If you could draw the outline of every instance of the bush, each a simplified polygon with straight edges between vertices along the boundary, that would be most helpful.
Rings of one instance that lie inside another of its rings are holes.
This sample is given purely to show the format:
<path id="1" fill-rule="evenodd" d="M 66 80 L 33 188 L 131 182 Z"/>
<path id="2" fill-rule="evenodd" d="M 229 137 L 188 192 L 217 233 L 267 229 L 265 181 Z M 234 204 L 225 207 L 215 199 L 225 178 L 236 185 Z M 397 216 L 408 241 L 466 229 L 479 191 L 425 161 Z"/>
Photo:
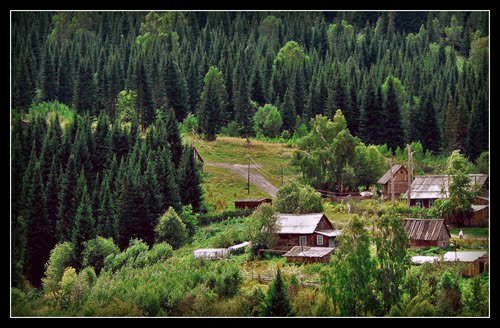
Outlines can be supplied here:
<path id="1" fill-rule="evenodd" d="M 290 138 L 291 136 L 289 131 L 288 130 L 284 130 L 281 135 L 281 138 L 285 140 L 291 139 Z"/>
<path id="2" fill-rule="evenodd" d="M 187 132 L 189 133 L 193 131 L 198 131 L 198 128 L 199 126 L 197 117 L 190 113 L 188 115 L 180 125 L 180 130 L 183 132 Z"/>
<path id="3" fill-rule="evenodd" d="M 149 264 L 153 264 L 158 262 L 163 261 L 169 258 L 173 255 L 173 251 L 171 246 L 167 243 L 158 243 L 153 246 L 148 252 L 148 262 Z"/>
<path id="4" fill-rule="evenodd" d="M 181 246 L 186 242 L 187 238 L 187 234 L 186 225 L 184 224 L 179 216 L 172 207 L 168 207 L 170 208 L 160 218 L 155 228 L 156 238 L 156 242 L 168 242 L 175 250 Z"/>
<path id="5" fill-rule="evenodd" d="M 297 182 L 292 182 L 286 184 L 279 189 L 274 203 L 274 207 L 277 212 L 284 213 L 295 213 L 299 214 L 306 213 L 319 213 L 324 211 L 321 195 L 309 186 L 302 185 Z"/>
<path id="6" fill-rule="evenodd" d="M 56 245 L 52 250 L 48 261 L 46 265 L 45 277 L 42 280 L 43 289 L 46 294 L 54 293 L 59 290 L 59 284 L 66 268 L 68 266 L 71 264 L 73 257 L 73 245 L 69 242 L 65 242 Z"/>
<path id="7" fill-rule="evenodd" d="M 186 229 L 188 237 L 191 238 L 195 233 L 197 222 L 197 215 L 193 212 L 192 205 L 190 204 L 188 205 L 183 206 L 180 215 L 181 221 L 186 225 Z"/>
<path id="8" fill-rule="evenodd" d="M 253 213 L 253 209 L 238 209 L 234 210 L 227 210 L 217 214 L 199 214 L 197 217 L 197 221 L 198 225 L 203 226 L 209 225 L 209 224 L 217 222 L 221 222 L 230 219 L 238 217 L 245 217 L 249 216 Z"/>
<path id="9" fill-rule="evenodd" d="M 226 135 L 232 137 L 239 137 L 241 134 L 241 129 L 238 125 L 236 121 L 233 120 L 224 127 L 220 129 L 222 130 L 219 132 L 223 135 Z"/>
<path id="10" fill-rule="evenodd" d="M 105 258 L 104 265 L 105 270 L 109 269 L 113 272 L 120 270 L 123 266 L 127 265 L 132 266 L 137 266 L 137 258 L 143 253 L 148 251 L 148 245 L 138 239 L 132 239 L 129 244 L 129 247 L 125 251 L 115 255 L 113 254 L 109 255 Z"/>
<path id="11" fill-rule="evenodd" d="M 89 240 L 84 243 L 83 258 L 83 266 L 92 266 L 98 275 L 104 265 L 104 261 L 107 256 L 112 254 L 116 255 L 120 252 L 119 248 L 114 243 L 112 238 L 104 238 L 99 236 L 94 239 Z"/>

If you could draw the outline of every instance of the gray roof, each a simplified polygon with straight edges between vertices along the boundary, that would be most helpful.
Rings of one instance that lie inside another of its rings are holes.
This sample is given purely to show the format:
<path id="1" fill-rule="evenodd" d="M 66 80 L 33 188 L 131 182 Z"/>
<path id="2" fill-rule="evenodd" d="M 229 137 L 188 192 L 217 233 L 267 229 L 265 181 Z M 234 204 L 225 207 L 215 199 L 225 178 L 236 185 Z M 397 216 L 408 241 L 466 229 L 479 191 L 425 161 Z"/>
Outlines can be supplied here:
<path id="1" fill-rule="evenodd" d="M 228 256 L 229 253 L 227 249 L 223 248 L 217 248 L 213 249 L 198 249 L 192 252 L 195 258 L 218 259 L 221 258 Z"/>
<path id="2" fill-rule="evenodd" d="M 289 257 L 311 257 L 320 258 L 329 254 L 331 254 L 334 249 L 335 248 L 325 247 L 319 247 L 299 246 L 294 246 L 292 249 L 282 256 Z"/>
<path id="3" fill-rule="evenodd" d="M 449 196 L 448 189 L 449 182 L 451 178 L 449 175 L 424 175 L 422 176 L 416 176 L 414 180 L 411 185 L 411 192 L 410 199 L 433 199 L 446 198 Z M 470 179 L 473 183 L 478 184 L 482 186 L 486 181 L 488 179 L 488 175 L 482 174 L 469 174 Z"/>
<path id="4" fill-rule="evenodd" d="M 405 167 L 403 165 L 399 164 L 395 164 L 377 181 L 377 183 L 382 184 L 384 184 L 388 182 L 391 176 L 391 172 L 393 174 L 398 171 L 401 167 Z"/>
<path id="5" fill-rule="evenodd" d="M 339 230 L 333 230 L 329 229 L 327 230 L 316 230 L 315 232 L 318 234 L 323 235 L 329 237 L 335 237 L 341 235 L 341 231 Z"/>
<path id="6" fill-rule="evenodd" d="M 472 208 L 474 212 L 476 212 L 482 210 L 486 208 L 488 208 L 489 205 L 472 205 Z"/>
<path id="7" fill-rule="evenodd" d="M 487 254 L 487 252 L 483 251 L 465 251 L 457 252 L 451 251 L 444 254 L 444 258 L 443 259 L 444 261 L 448 261 L 473 262 Z"/>
<path id="8" fill-rule="evenodd" d="M 277 214 L 277 228 L 276 232 L 279 234 L 308 234 L 313 233 L 316 229 L 320 221 L 324 214 L 323 213 L 303 214 L 281 214 Z"/>
<path id="9" fill-rule="evenodd" d="M 267 200 L 271 200 L 272 202 L 272 199 L 271 198 L 267 198 L 253 199 L 250 198 L 246 199 L 238 199 L 234 201 L 237 202 L 261 202 Z"/>
<path id="10" fill-rule="evenodd" d="M 444 219 L 420 219 L 408 218 L 405 219 L 404 228 L 408 235 L 410 239 L 419 240 L 439 240 L 442 234 L 444 228 L 449 238 L 452 238 L 445 224 L 444 223 Z"/>
<path id="11" fill-rule="evenodd" d="M 236 245 L 231 246 L 227 249 L 230 251 L 240 249 L 250 245 L 250 242 L 247 241 Z"/>

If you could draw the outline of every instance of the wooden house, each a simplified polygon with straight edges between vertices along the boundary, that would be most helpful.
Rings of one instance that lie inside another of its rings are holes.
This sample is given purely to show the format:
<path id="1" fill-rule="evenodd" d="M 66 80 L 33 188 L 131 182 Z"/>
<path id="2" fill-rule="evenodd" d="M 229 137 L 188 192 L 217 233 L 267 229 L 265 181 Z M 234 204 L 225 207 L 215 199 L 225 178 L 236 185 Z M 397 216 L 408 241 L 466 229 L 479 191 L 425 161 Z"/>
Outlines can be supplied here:
<path id="1" fill-rule="evenodd" d="M 451 251 L 444 254 L 443 260 L 444 262 L 461 263 L 465 263 L 464 267 L 462 271 L 462 275 L 468 277 L 476 276 L 485 271 L 488 271 L 488 253 L 483 251 L 463 251 L 457 252 Z"/>
<path id="2" fill-rule="evenodd" d="M 487 227 L 489 224 L 489 205 L 472 205 L 472 211 L 470 214 L 462 215 L 456 215 L 444 216 L 445 224 L 460 227 Z"/>
<path id="3" fill-rule="evenodd" d="M 448 229 L 444 223 L 444 219 L 419 219 L 409 218 L 405 219 L 404 228 L 409 238 L 409 245 L 416 247 L 426 247 L 430 246 L 447 247 L 449 244 L 449 240 L 451 236 Z"/>
<path id="4" fill-rule="evenodd" d="M 268 198 L 263 198 L 261 199 L 243 199 L 235 200 L 235 208 L 239 209 L 243 209 L 247 208 L 250 209 L 254 209 L 256 208 L 263 203 L 267 203 L 272 204 L 272 199 Z"/>
<path id="5" fill-rule="evenodd" d="M 288 262 L 293 263 L 326 263 L 330 261 L 331 255 L 334 249 L 330 247 L 321 247 L 299 246 L 294 246 L 292 249 L 282 256 L 286 257 Z"/>
<path id="6" fill-rule="evenodd" d="M 394 186 L 394 193 L 396 198 L 399 198 L 399 195 L 407 192 L 408 188 L 408 183 L 409 175 L 407 170 L 404 166 L 400 164 L 395 164 L 376 182 L 382 185 L 382 197 L 386 199 L 391 197 L 392 192 L 391 185 L 391 175 L 394 180 L 393 182 Z"/>
<path id="7" fill-rule="evenodd" d="M 448 188 L 451 178 L 449 175 L 425 175 L 421 176 L 416 176 L 411 185 L 410 191 L 410 206 L 416 206 L 429 207 L 434 204 L 435 200 L 449 197 L 449 193 Z M 485 183 L 487 183 L 488 175 L 482 174 L 469 174 L 472 183 L 484 187 Z M 408 190 L 405 195 L 408 196 Z"/>
<path id="8" fill-rule="evenodd" d="M 277 248 L 290 250 L 293 246 L 331 247 L 335 247 L 337 243 L 336 238 L 340 233 L 340 231 L 335 229 L 333 225 L 323 213 L 316 213 L 312 214 L 278 214 L 276 225 L 276 232 L 278 236 L 277 244 Z"/>

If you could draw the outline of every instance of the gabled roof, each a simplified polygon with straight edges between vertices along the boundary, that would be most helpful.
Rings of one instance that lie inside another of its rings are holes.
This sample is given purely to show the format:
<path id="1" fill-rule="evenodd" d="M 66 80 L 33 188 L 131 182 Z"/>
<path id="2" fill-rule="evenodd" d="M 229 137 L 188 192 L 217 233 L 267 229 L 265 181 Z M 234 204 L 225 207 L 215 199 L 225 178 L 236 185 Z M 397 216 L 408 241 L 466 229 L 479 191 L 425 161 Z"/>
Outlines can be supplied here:
<path id="1" fill-rule="evenodd" d="M 329 229 L 327 230 L 316 230 L 315 232 L 318 234 L 323 235 L 329 237 L 334 237 L 342 235 L 340 230 L 333 230 Z"/>
<path id="2" fill-rule="evenodd" d="M 434 199 L 445 198 L 449 197 L 448 188 L 451 177 L 448 175 L 425 175 L 421 176 L 416 176 L 414 180 L 411 185 L 411 190 L 410 199 Z M 481 186 L 485 183 L 488 178 L 488 175 L 482 174 L 469 174 L 472 183 L 477 184 Z"/>
<path id="3" fill-rule="evenodd" d="M 268 200 L 271 201 L 273 200 L 270 198 L 251 199 L 250 198 L 248 199 L 238 199 L 234 201 L 237 202 L 260 202 Z"/>
<path id="4" fill-rule="evenodd" d="M 313 233 L 316 229 L 320 221 L 324 215 L 323 213 L 303 214 L 281 214 L 277 214 L 277 228 L 276 232 L 279 234 L 308 234 Z"/>
<path id="5" fill-rule="evenodd" d="M 311 257 L 320 258 L 329 254 L 331 254 L 334 249 L 335 248 L 325 247 L 320 247 L 300 246 L 294 246 L 292 249 L 282 256 L 289 257 Z"/>
<path id="6" fill-rule="evenodd" d="M 404 168 L 404 166 L 400 164 L 395 164 L 377 181 L 377 183 L 382 184 L 384 184 L 388 182 L 391 176 L 392 175 L 396 172 L 402 167 Z"/>
<path id="7" fill-rule="evenodd" d="M 482 210 L 489 207 L 489 205 L 472 205 L 472 210 L 475 212 Z"/>
<path id="8" fill-rule="evenodd" d="M 408 235 L 410 239 L 419 240 L 439 240 L 443 229 L 445 230 L 449 238 L 451 238 L 449 231 L 444 223 L 444 219 L 420 219 L 409 218 L 405 219 L 404 228 Z"/>

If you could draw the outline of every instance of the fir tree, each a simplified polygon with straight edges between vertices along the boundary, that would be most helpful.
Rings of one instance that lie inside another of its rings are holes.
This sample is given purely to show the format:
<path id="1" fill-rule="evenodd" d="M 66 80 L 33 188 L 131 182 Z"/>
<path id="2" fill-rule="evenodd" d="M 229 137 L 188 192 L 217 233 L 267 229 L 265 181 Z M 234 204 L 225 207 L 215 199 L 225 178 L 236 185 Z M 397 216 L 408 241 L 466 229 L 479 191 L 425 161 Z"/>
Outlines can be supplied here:
<path id="1" fill-rule="evenodd" d="M 84 248 L 84 243 L 88 240 L 95 238 L 96 234 L 95 229 L 95 223 L 92 210 L 92 206 L 86 183 L 83 181 L 83 186 L 78 186 L 82 191 L 82 193 L 76 213 L 75 220 L 72 231 L 71 241 L 74 246 L 74 264 L 76 268 L 80 268 L 83 261 L 82 253 Z"/>
<path id="2" fill-rule="evenodd" d="M 281 317 L 291 316 L 293 315 L 286 287 L 282 278 L 278 267 L 277 273 L 270 287 L 267 295 L 266 306 L 264 312 L 264 316 Z"/>
<path id="3" fill-rule="evenodd" d="M 196 212 L 200 211 L 202 200 L 202 196 L 201 181 L 198 169 L 194 157 L 194 151 L 192 147 L 186 147 L 184 151 L 179 169 L 179 191 L 182 205 L 192 205 L 194 211 Z"/>

